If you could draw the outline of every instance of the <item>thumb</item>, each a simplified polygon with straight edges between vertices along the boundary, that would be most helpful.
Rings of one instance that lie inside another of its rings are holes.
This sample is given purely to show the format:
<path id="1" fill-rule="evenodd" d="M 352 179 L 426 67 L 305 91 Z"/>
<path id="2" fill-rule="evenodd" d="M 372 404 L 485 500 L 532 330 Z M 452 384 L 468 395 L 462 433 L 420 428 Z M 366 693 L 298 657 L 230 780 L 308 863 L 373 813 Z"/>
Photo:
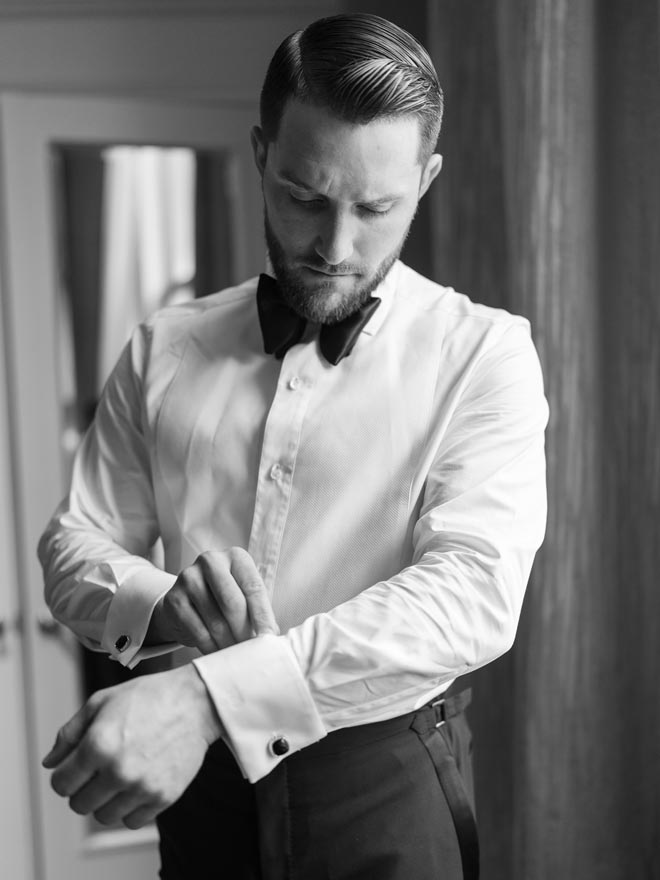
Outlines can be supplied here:
<path id="1" fill-rule="evenodd" d="M 59 729 L 54 745 L 42 761 L 42 766 L 49 770 L 55 767 L 76 747 L 96 713 L 96 708 L 92 709 L 89 701 Z"/>

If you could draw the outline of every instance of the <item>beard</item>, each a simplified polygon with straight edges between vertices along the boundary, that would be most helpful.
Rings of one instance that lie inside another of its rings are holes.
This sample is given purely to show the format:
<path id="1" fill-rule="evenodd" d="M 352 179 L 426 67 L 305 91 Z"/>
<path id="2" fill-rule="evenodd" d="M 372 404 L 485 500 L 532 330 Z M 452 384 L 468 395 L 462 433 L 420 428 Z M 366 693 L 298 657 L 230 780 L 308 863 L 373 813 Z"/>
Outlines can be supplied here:
<path id="1" fill-rule="evenodd" d="M 410 225 L 406 230 L 397 248 L 384 259 L 371 274 L 365 274 L 360 267 L 344 264 L 336 266 L 329 265 L 315 253 L 300 259 L 297 262 L 330 275 L 355 274 L 356 280 L 354 286 L 343 294 L 339 302 L 331 294 L 335 291 L 331 280 L 313 285 L 308 284 L 294 262 L 288 259 L 281 244 L 275 235 L 266 212 L 264 213 L 265 235 L 270 261 L 283 298 L 290 308 L 307 321 L 322 324 L 338 323 L 357 311 L 368 301 L 372 293 L 381 283 L 399 256 L 407 237 Z"/>

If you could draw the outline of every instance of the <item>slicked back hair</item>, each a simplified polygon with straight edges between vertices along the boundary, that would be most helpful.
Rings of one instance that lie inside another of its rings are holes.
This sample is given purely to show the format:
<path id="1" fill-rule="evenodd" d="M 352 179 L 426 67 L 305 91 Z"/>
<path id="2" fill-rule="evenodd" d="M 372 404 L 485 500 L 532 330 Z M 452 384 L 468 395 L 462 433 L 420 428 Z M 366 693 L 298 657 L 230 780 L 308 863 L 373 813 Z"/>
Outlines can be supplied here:
<path id="1" fill-rule="evenodd" d="M 435 148 L 443 113 L 443 96 L 432 61 L 423 46 L 406 31 L 379 16 L 359 13 L 338 15 L 317 20 L 304 29 L 289 35 L 276 50 L 267 71 L 260 98 L 261 127 L 267 141 L 275 141 L 286 104 L 291 98 L 326 108 L 340 119 L 349 123 L 366 124 L 377 119 L 414 116 L 420 121 L 420 160 L 425 163 Z"/>

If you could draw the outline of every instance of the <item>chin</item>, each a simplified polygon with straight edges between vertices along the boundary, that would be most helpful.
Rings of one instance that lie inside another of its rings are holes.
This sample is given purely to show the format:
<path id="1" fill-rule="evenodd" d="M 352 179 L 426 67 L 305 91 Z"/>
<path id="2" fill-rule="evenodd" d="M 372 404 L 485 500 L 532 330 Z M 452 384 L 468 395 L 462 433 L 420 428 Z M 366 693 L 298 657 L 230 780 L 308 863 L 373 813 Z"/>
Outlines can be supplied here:
<path id="1" fill-rule="evenodd" d="M 354 283 L 348 290 L 337 290 L 333 285 L 312 286 L 299 288 L 298 294 L 290 304 L 300 313 L 304 312 L 307 319 L 322 324 L 339 322 L 360 308 L 369 295 Z"/>

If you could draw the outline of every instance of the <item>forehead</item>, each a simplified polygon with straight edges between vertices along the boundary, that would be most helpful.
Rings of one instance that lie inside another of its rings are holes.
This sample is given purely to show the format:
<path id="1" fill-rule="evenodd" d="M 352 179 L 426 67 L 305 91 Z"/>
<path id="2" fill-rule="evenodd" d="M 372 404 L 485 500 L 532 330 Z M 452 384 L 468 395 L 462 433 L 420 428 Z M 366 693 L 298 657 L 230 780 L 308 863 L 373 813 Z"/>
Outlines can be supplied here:
<path id="1" fill-rule="evenodd" d="M 308 187 L 331 194 L 362 199 L 376 199 L 393 189 L 405 192 L 418 186 L 421 173 L 420 154 L 420 126 L 416 117 L 407 116 L 379 119 L 366 124 L 353 124 L 340 119 L 325 108 L 292 100 L 285 107 L 276 139 L 268 147 L 268 164 L 276 175 L 287 177 L 294 176 Z"/>

